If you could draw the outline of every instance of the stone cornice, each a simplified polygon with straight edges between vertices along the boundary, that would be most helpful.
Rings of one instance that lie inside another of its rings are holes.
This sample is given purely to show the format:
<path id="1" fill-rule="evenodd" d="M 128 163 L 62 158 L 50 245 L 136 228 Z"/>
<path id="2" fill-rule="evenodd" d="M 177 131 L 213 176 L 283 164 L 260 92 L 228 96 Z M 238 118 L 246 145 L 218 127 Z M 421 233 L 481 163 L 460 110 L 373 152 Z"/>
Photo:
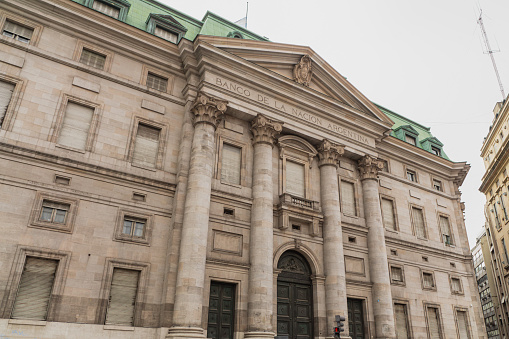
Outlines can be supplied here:
<path id="1" fill-rule="evenodd" d="M 333 143 L 325 138 L 321 143 L 318 148 L 319 167 L 326 165 L 332 165 L 338 167 L 339 159 L 344 153 L 344 146 Z"/>
<path id="2" fill-rule="evenodd" d="M 358 167 L 361 180 L 372 179 L 378 179 L 378 172 L 383 169 L 383 163 L 382 161 L 372 157 L 373 156 L 366 155 L 358 161 Z"/>
<path id="3" fill-rule="evenodd" d="M 216 128 L 222 120 L 227 107 L 228 102 L 224 100 L 214 98 L 207 95 L 203 93 L 199 93 L 196 99 L 191 108 L 191 112 L 194 114 L 194 118 L 193 125 L 197 125 L 199 123 L 205 123 L 210 124 Z"/>
<path id="4" fill-rule="evenodd" d="M 275 120 L 269 119 L 263 115 L 259 114 L 252 120 L 250 129 L 253 134 L 253 145 L 259 143 L 267 143 L 273 147 L 274 145 L 276 136 L 282 131 L 282 127 L 283 123 Z"/>

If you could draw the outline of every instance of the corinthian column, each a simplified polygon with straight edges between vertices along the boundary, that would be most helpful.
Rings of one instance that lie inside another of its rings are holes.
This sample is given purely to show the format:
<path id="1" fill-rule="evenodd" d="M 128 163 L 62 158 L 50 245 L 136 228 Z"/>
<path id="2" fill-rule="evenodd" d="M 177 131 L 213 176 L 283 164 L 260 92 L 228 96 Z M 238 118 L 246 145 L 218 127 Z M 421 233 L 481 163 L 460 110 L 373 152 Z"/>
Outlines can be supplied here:
<path id="1" fill-rule="evenodd" d="M 169 337 L 190 338 L 203 338 L 202 319 L 202 306 L 208 231 L 212 171 L 214 159 L 215 130 L 222 119 L 227 107 L 227 101 L 215 99 L 200 92 L 190 111 L 194 114 L 194 132 L 192 144 L 189 174 L 184 213 L 180 247 L 173 320 L 173 326 L 169 331 Z"/>
<path id="2" fill-rule="evenodd" d="M 386 247 L 379 196 L 377 175 L 379 170 L 383 169 L 383 162 L 368 155 L 358 161 L 359 170 L 362 183 L 364 210 L 366 224 L 368 228 L 368 249 L 370 274 L 372 285 L 372 295 L 375 323 L 376 339 L 396 338 L 395 333 L 391 287 L 388 268 Z"/>
<path id="3" fill-rule="evenodd" d="M 324 139 L 318 148 L 320 175 L 321 205 L 324 218 L 323 227 L 324 255 L 325 283 L 327 326 L 326 337 L 334 337 L 333 329 L 336 325 L 335 320 L 335 315 L 342 315 L 346 318 L 348 317 L 343 244 L 337 170 L 339 158 L 344 152 L 344 146 L 335 145 Z M 348 337 L 348 326 L 345 326 L 345 331 L 341 337 Z"/>
<path id="4" fill-rule="evenodd" d="M 273 191 L 272 168 L 272 150 L 275 138 L 282 131 L 282 123 L 270 119 L 262 115 L 258 115 L 251 123 L 251 129 L 253 136 L 254 155 L 252 196 L 250 246 L 250 264 L 248 298 L 248 331 L 244 337 L 249 339 L 256 338 L 272 338 L 275 334 L 272 327 L 273 309 Z"/>

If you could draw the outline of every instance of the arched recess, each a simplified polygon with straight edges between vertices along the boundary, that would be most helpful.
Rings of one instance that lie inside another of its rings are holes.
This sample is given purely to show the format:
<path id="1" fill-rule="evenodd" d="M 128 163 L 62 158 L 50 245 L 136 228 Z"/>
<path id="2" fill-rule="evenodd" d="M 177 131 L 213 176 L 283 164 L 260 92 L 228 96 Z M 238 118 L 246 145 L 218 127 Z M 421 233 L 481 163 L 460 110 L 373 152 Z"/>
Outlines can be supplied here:
<path id="1" fill-rule="evenodd" d="M 310 266 L 311 274 L 319 277 L 324 275 L 323 270 L 317 257 L 310 248 L 303 244 L 297 243 L 294 241 L 283 243 L 275 252 L 273 262 L 273 266 L 275 273 L 278 269 L 278 264 L 281 257 L 287 250 L 292 250 L 301 254 L 307 261 Z"/>
<path id="2" fill-rule="evenodd" d="M 288 250 L 281 255 L 278 261 L 277 268 L 279 272 L 277 280 L 277 336 L 286 336 L 290 339 L 310 339 L 314 338 L 313 286 L 311 278 L 311 267 L 305 257 L 299 252 L 292 250 Z"/>

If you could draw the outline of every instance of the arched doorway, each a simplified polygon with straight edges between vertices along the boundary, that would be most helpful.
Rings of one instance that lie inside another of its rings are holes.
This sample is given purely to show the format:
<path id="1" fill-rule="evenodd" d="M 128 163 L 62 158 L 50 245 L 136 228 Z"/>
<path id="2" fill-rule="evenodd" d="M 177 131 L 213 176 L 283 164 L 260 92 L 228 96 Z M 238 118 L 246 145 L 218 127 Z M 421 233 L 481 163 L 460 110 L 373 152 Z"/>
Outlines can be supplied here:
<path id="1" fill-rule="evenodd" d="M 307 261 L 302 255 L 294 251 L 287 251 L 280 258 L 278 264 L 278 269 L 282 270 L 277 279 L 277 332 L 278 336 L 288 336 L 289 339 L 313 339 L 313 312 L 312 308 L 313 304 L 312 298 L 313 294 L 311 279 L 311 270 Z"/>

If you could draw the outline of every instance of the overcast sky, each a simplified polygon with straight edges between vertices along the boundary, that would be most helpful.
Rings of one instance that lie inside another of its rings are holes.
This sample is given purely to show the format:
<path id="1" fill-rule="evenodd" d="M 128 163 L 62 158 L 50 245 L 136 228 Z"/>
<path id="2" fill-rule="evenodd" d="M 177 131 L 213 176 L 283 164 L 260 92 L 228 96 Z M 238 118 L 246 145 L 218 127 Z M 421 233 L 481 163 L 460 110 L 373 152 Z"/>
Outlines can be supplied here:
<path id="1" fill-rule="evenodd" d="M 493 119 L 492 108 L 502 98 L 489 55 L 483 54 L 485 50 L 477 18 L 482 7 L 484 21 L 492 49 L 501 51 L 495 54 L 499 72 L 507 94 L 509 90 L 509 0 L 449 0 L 445 1 L 379 0 L 292 1 L 284 0 L 249 0 L 248 29 L 273 41 L 309 46 L 344 76 L 370 100 L 431 128 L 432 134 L 445 144 L 444 150 L 453 161 L 467 161 L 472 167 L 462 187 L 463 200 L 466 204 L 466 223 L 471 248 L 475 243 L 475 239 L 484 223 L 483 206 L 486 198 L 478 191 L 484 171 L 484 166 L 479 155 L 483 140 Z M 201 20 L 207 10 L 235 22 L 245 16 L 246 1 L 228 0 L 194 1 L 159 0 L 163 3 Z"/>

